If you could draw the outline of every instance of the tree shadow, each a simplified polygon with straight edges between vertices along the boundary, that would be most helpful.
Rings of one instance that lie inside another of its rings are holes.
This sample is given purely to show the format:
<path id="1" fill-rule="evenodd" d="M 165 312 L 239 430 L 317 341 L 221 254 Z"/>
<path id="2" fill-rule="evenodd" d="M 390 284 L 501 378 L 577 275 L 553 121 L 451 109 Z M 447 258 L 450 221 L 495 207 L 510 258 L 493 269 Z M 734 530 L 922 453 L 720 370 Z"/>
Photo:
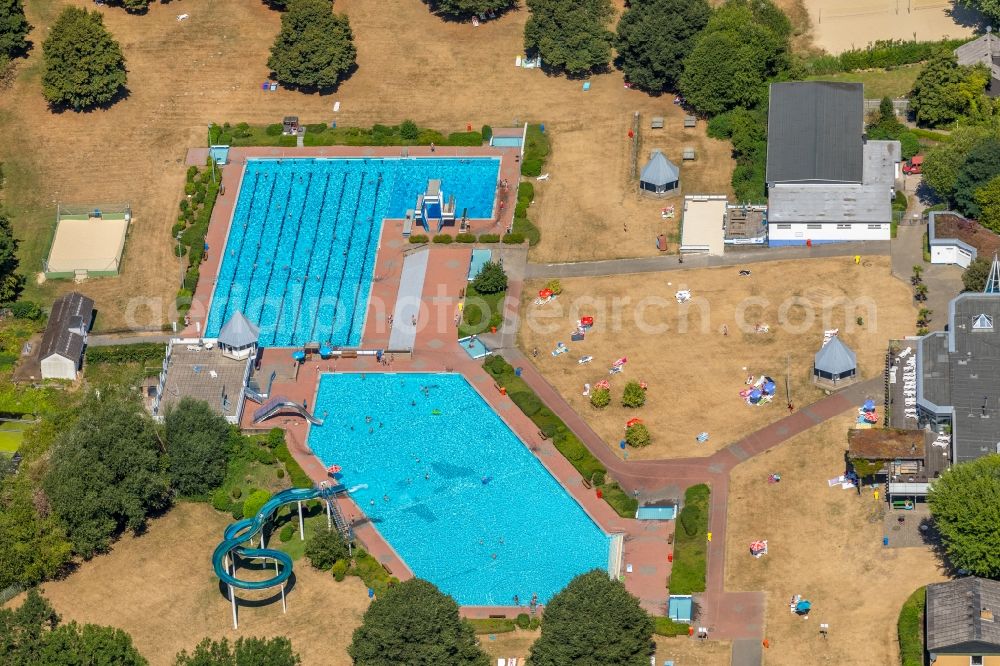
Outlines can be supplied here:
<path id="1" fill-rule="evenodd" d="M 350 68 L 339 77 L 336 83 L 331 86 L 311 86 L 294 84 L 280 81 L 275 72 L 270 72 L 269 79 L 278 83 L 287 90 L 313 95 L 326 96 L 334 94 L 339 90 L 339 86 L 353 76 L 359 68 L 356 62 L 350 66 Z"/>
<path id="2" fill-rule="evenodd" d="M 480 15 L 475 12 L 471 12 L 456 14 L 447 14 L 439 11 L 439 4 L 438 0 L 422 0 L 423 3 L 427 5 L 432 14 L 444 21 L 450 23 L 465 23 L 471 21 L 474 16 Z M 510 0 L 510 4 L 506 6 L 493 11 L 491 15 L 487 14 L 486 21 L 491 21 L 498 20 L 510 13 L 520 11 L 520 3 L 516 0 Z"/>
<path id="3" fill-rule="evenodd" d="M 942 201 L 928 184 L 922 178 L 915 191 L 915 194 L 920 202 L 924 205 L 927 206 L 935 205 L 942 202 Z"/>
<path id="4" fill-rule="evenodd" d="M 952 8 L 945 11 L 945 14 L 951 18 L 956 24 L 964 27 L 971 28 L 978 32 L 984 31 L 990 25 L 990 21 L 982 13 L 975 9 L 964 5 L 956 0 L 953 0 L 953 4 Z"/>
<path id="5" fill-rule="evenodd" d="M 77 108 L 70 105 L 49 102 L 49 111 L 55 114 L 61 114 L 66 112 L 85 113 L 91 113 L 97 111 L 106 111 L 120 102 L 129 98 L 131 93 L 127 85 L 119 88 L 111 99 L 105 102 L 83 107 Z"/>

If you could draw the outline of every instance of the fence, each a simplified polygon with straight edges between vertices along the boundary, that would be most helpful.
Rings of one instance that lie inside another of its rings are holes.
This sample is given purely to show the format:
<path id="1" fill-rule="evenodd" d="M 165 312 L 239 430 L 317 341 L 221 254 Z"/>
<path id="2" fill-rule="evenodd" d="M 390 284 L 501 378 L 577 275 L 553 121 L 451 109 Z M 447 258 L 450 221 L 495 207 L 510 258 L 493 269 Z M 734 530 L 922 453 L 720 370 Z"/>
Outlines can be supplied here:
<path id="1" fill-rule="evenodd" d="M 900 98 L 892 100 L 894 112 L 898 116 L 908 116 L 910 109 L 910 99 Z M 881 99 L 864 99 L 864 113 L 866 115 L 879 110 Z"/>
<path id="2" fill-rule="evenodd" d="M 130 203 L 124 203 L 77 205 L 57 203 L 57 211 L 56 222 L 65 219 L 85 220 L 93 217 L 99 217 L 103 219 L 120 220 L 131 220 L 131 212 Z"/>
<path id="3" fill-rule="evenodd" d="M 49 254 L 41 265 L 46 279 L 85 279 L 89 277 L 118 276 L 132 215 L 130 203 L 120 203 L 78 204 L 57 204 L 56 223 L 53 228 L 49 241 Z M 59 253 L 64 263 L 68 262 L 75 265 L 61 265 L 53 267 L 52 265 L 61 223 L 65 221 L 83 222 L 92 219 L 125 222 L 124 231 L 120 238 L 105 238 L 101 239 L 108 245 L 100 256 L 77 255 L 73 250 L 80 251 L 80 247 L 72 248 L 72 243 L 68 246 L 63 242 Z"/>
<path id="4" fill-rule="evenodd" d="M 952 0 L 876 0 L 876 1 L 850 5 L 842 5 L 835 8 L 819 9 L 817 16 L 817 23 L 821 23 L 825 20 L 880 14 L 891 14 L 896 15 L 916 13 L 920 11 L 952 7 L 954 3 Z"/>
<path id="5" fill-rule="evenodd" d="M 630 179 L 635 180 L 638 176 L 638 168 L 637 163 L 640 146 L 641 145 L 640 132 L 641 125 L 640 118 L 640 114 L 637 110 L 633 115 L 632 128 L 632 141 L 630 159 Z"/>

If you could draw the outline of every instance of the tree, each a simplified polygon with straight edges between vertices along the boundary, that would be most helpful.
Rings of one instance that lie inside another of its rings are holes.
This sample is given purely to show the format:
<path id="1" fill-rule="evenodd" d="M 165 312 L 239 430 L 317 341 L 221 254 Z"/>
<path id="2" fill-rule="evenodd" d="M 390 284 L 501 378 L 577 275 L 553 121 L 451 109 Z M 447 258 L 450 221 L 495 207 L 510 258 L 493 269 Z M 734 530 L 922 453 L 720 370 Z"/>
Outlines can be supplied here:
<path id="1" fill-rule="evenodd" d="M 920 151 L 919 139 L 900 122 L 896 116 L 892 101 L 889 97 L 885 97 L 881 100 L 879 110 L 871 124 L 867 128 L 867 135 L 869 139 L 880 140 L 900 140 L 903 159 L 908 159 Z"/>
<path id="2" fill-rule="evenodd" d="M 43 481 L 43 486 L 51 501 L 53 509 L 64 523 L 76 553 L 89 558 L 95 553 L 106 550 L 115 536 L 126 529 L 138 532 L 144 528 L 148 515 L 166 508 L 170 503 L 169 480 L 163 469 L 161 444 L 152 421 L 138 403 L 129 397 L 110 395 L 88 398 L 76 423 L 57 440 L 52 450 L 49 470 Z"/>
<path id="3" fill-rule="evenodd" d="M 27 49 L 27 37 L 32 27 L 28 22 L 25 16 L 22 0 L 0 0 L 0 63 L 8 59 L 16 57 L 24 53 Z"/>
<path id="4" fill-rule="evenodd" d="M 35 584 L 58 575 L 69 562 L 72 556 L 72 547 L 58 518 L 51 513 L 48 500 L 43 491 L 33 487 L 31 479 L 26 474 L 5 478 L 0 486 L 0 589 L 13 584 Z"/>
<path id="5" fill-rule="evenodd" d="M 646 391 L 639 382 L 633 381 L 629 381 L 626 385 L 623 391 L 622 404 L 624 407 L 635 408 L 641 407 L 645 402 L 646 398 Z"/>
<path id="6" fill-rule="evenodd" d="M 246 638 L 240 637 L 232 644 L 224 637 L 220 642 L 205 638 L 199 643 L 192 654 L 182 651 L 176 657 L 174 666 L 299 666 L 301 660 L 298 654 L 293 651 L 290 640 L 285 637 L 277 637 L 268 639 L 253 637 Z"/>
<path id="7" fill-rule="evenodd" d="M 177 405 L 168 410 L 165 418 L 168 464 L 172 485 L 181 496 L 205 496 L 223 483 L 231 450 L 230 441 L 231 427 L 224 417 L 214 412 L 206 402 L 185 396 Z"/>
<path id="8" fill-rule="evenodd" d="M 929 506 L 949 559 L 954 567 L 967 570 L 976 575 L 995 579 L 1000 577 L 1000 531 L 996 527 L 1000 509 L 1000 455 L 992 454 L 970 462 L 959 463 L 943 473 L 932 486 L 928 495 Z"/>
<path id="9" fill-rule="evenodd" d="M 680 79 L 680 89 L 688 104 L 701 113 L 715 115 L 738 106 L 752 108 L 765 101 L 769 81 L 787 72 L 790 67 L 789 40 L 791 28 L 787 18 L 768 0 L 729 0 L 715 11 L 684 61 L 684 71 Z"/>
<path id="10" fill-rule="evenodd" d="M 281 17 L 281 29 L 273 45 L 268 65 L 274 72 L 277 80 L 283 84 L 307 90 L 329 91 L 335 89 L 341 80 L 356 66 L 356 49 L 353 42 L 353 35 L 346 15 L 332 13 L 330 0 L 289 0 L 287 12 Z"/>
<path id="11" fill-rule="evenodd" d="M 627 444 L 634 448 L 643 448 L 647 446 L 651 443 L 651 435 L 646 425 L 639 423 L 626 427 L 626 434 L 625 439 Z"/>
<path id="12" fill-rule="evenodd" d="M 459 618 L 457 604 L 453 599 L 439 591 L 432 583 L 419 579 L 412 579 L 392 586 L 371 603 L 364 615 L 361 626 L 355 630 L 348 651 L 356 666 L 380 666 L 384 664 L 448 664 L 452 666 L 487 666 L 491 660 L 478 648 L 472 628 Z"/>
<path id="13" fill-rule="evenodd" d="M 638 600 L 626 591 L 623 582 L 610 580 L 606 572 L 595 570 L 576 577 L 547 604 L 540 637 L 532 646 L 529 659 L 532 666 L 566 666 L 570 664 L 613 666 L 647 666 L 652 652 L 653 621 L 640 606 Z"/>
<path id="14" fill-rule="evenodd" d="M 968 217 L 978 218 L 981 213 L 981 209 L 975 198 L 976 191 L 1000 174 L 1000 140 L 991 137 L 979 143 L 970 151 L 958 172 L 955 182 L 954 202 L 959 211 Z"/>
<path id="15" fill-rule="evenodd" d="M 330 569 L 337 560 L 345 559 L 349 556 L 348 545 L 340 533 L 334 529 L 321 529 L 308 539 L 305 550 L 305 554 L 310 560 L 311 565 L 315 568 L 322 570 Z"/>
<path id="16" fill-rule="evenodd" d="M 1000 176 L 996 176 L 987 182 L 974 192 L 974 200 L 980 211 L 978 221 L 985 227 L 996 232 L 1000 231 Z"/>
<path id="17" fill-rule="evenodd" d="M 517 5 L 517 0 L 425 0 L 434 13 L 452 18 L 459 18 L 486 14 L 490 12 L 503 12 Z"/>
<path id="18" fill-rule="evenodd" d="M 611 399 L 610 394 L 610 390 L 605 388 L 597 388 L 591 391 L 590 402 L 592 406 L 600 409 L 609 406 Z"/>
<path id="19" fill-rule="evenodd" d="M 644 0 L 630 4 L 618 22 L 616 44 L 618 63 L 629 82 L 643 90 L 654 93 L 676 89 L 677 83 L 683 71 L 683 60 L 690 50 L 693 40 L 708 22 L 711 10 L 706 0 Z"/>
<path id="20" fill-rule="evenodd" d="M 0 609 L 0 656 L 4 664 L 11 666 L 35 666 L 41 664 L 55 666 L 74 666 L 88 664 L 113 664 L 117 666 L 144 666 L 148 663 L 135 648 L 128 633 L 116 628 L 89 624 L 79 625 L 73 622 L 67 625 L 60 625 L 60 618 L 49 603 L 34 588 L 17 610 Z"/>
<path id="21" fill-rule="evenodd" d="M 959 171 L 967 156 L 975 146 L 993 134 L 988 128 L 976 126 L 957 127 L 951 134 L 949 141 L 941 143 L 926 153 L 922 169 L 923 180 L 935 193 L 939 198 L 950 204 L 954 204 L 955 186 Z"/>
<path id="22" fill-rule="evenodd" d="M 501 264 L 493 261 L 487 261 L 482 267 L 473 280 L 472 285 L 475 290 L 481 294 L 494 294 L 507 290 L 507 276 Z"/>
<path id="23" fill-rule="evenodd" d="M 965 291 L 976 292 L 983 293 L 991 268 L 992 260 L 981 256 L 977 256 L 964 271 L 962 275 L 963 286 Z"/>
<path id="24" fill-rule="evenodd" d="M 954 52 L 946 50 L 938 53 L 925 64 L 915 82 L 910 98 L 917 122 L 922 125 L 933 126 L 952 123 L 961 118 L 966 117 L 979 119 L 992 113 L 992 105 L 985 91 L 990 81 L 989 71 L 983 66 L 959 66 Z"/>
<path id="25" fill-rule="evenodd" d="M 611 46 L 613 34 L 607 29 L 614 15 L 614 8 L 609 0 L 526 0 L 531 13 L 524 29 L 524 48 L 530 54 L 540 56 L 545 66 L 555 70 L 560 70 L 572 76 L 580 76 L 606 67 L 611 58 Z"/>
<path id="26" fill-rule="evenodd" d="M 101 13 L 68 6 L 59 16 L 43 44 L 43 94 L 51 106 L 58 108 L 70 108 L 78 111 L 97 106 L 108 105 L 120 96 L 125 88 L 127 77 L 125 60 L 119 45 L 105 28 Z"/>
<path id="27" fill-rule="evenodd" d="M 24 285 L 24 277 L 16 272 L 20 263 L 16 254 L 20 243 L 14 236 L 12 225 L 8 217 L 0 213 L 0 303 L 10 303 L 16 300 Z"/>

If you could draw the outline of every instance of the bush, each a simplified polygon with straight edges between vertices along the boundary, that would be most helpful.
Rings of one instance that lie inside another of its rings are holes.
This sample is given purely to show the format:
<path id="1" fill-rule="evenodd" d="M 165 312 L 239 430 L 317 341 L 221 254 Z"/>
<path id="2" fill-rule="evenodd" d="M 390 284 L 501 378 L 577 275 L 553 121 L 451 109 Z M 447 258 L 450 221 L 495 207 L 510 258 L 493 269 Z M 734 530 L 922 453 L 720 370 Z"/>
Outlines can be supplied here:
<path id="1" fill-rule="evenodd" d="M 523 629 L 527 629 L 530 624 L 530 616 L 526 613 L 521 613 L 517 615 L 516 624 L 519 628 Z"/>
<path id="2" fill-rule="evenodd" d="M 495 294 L 505 291 L 507 287 L 507 276 L 503 268 L 500 263 L 493 261 L 487 261 L 481 268 L 470 285 L 478 292 L 482 294 Z"/>
<path id="3" fill-rule="evenodd" d="M 478 239 L 480 243 L 488 244 L 489 243 L 498 243 L 500 240 L 500 236 L 496 234 L 485 233 L 487 234 L 480 234 Z"/>
<path id="4" fill-rule="evenodd" d="M 433 237 L 433 243 L 438 244 L 451 244 L 454 240 L 452 236 L 448 234 L 438 234 Z"/>
<path id="5" fill-rule="evenodd" d="M 346 559 L 338 559 L 331 567 L 332 574 L 337 582 L 342 582 L 346 576 L 348 568 L 348 563 Z"/>
<path id="6" fill-rule="evenodd" d="M 276 459 L 282 462 L 288 474 L 293 486 L 297 488 L 309 488 L 313 486 L 312 480 L 304 471 L 291 454 L 284 442 L 282 442 L 274 448 L 274 454 Z"/>
<path id="7" fill-rule="evenodd" d="M 638 507 L 638 499 L 628 494 L 616 483 L 610 483 L 601 488 L 603 499 L 617 512 L 619 516 L 627 518 L 634 518 Z"/>
<path id="8" fill-rule="evenodd" d="M 289 523 L 282 527 L 279 533 L 279 539 L 282 543 L 286 543 L 291 540 L 294 535 L 295 531 L 293 524 Z"/>
<path id="9" fill-rule="evenodd" d="M 529 630 L 533 631 L 539 628 L 541 624 L 541 619 L 537 616 L 535 616 L 530 619 L 529 626 Z"/>
<path id="10" fill-rule="evenodd" d="M 646 392 L 638 382 L 631 381 L 626 384 L 623 392 L 622 401 L 622 406 L 630 408 L 637 408 L 644 405 L 646 398 Z"/>
<path id="11" fill-rule="evenodd" d="M 651 437 L 648 429 L 643 423 L 637 423 L 627 428 L 625 439 L 628 445 L 635 448 L 642 448 L 648 446 L 651 442 Z"/>
<path id="12" fill-rule="evenodd" d="M 454 238 L 455 242 L 464 243 L 476 243 L 476 235 L 469 233 L 458 233 Z"/>
<path id="13" fill-rule="evenodd" d="M 399 126 L 399 133 L 402 138 L 408 141 L 414 141 L 418 138 L 420 131 L 416 123 L 411 120 L 404 120 Z"/>
<path id="14" fill-rule="evenodd" d="M 536 177 L 542 174 L 543 163 L 541 159 L 535 158 L 529 158 L 525 157 L 522 161 L 521 170 L 522 175 L 530 177 Z"/>
<path id="15" fill-rule="evenodd" d="M 527 416 L 531 417 L 538 413 L 543 407 L 542 401 L 538 397 L 533 391 L 519 391 L 517 392 L 508 394 L 510 398 L 519 408 Z"/>
<path id="16" fill-rule="evenodd" d="M 271 494 L 265 490 L 255 490 L 249 495 L 243 503 L 242 508 L 243 517 L 247 519 L 252 518 L 258 514 L 266 502 L 271 498 Z"/>
<path id="17" fill-rule="evenodd" d="M 275 137 L 282 135 L 283 129 L 283 124 L 269 124 L 265 129 L 265 135 Z"/>
<path id="18" fill-rule="evenodd" d="M 454 146 L 480 147 L 483 143 L 483 136 L 478 132 L 456 132 L 449 134 L 447 141 L 447 145 Z"/>
<path id="19" fill-rule="evenodd" d="M 923 633 L 926 587 L 921 587 L 911 594 L 900 610 L 897 626 L 901 666 L 923 666 L 925 662 Z"/>
<path id="20" fill-rule="evenodd" d="M 502 242 L 505 244 L 510 244 L 514 245 L 523 244 L 525 240 L 524 235 L 519 233 L 512 233 L 505 234 L 502 238 Z"/>
<path id="21" fill-rule="evenodd" d="M 492 137 L 492 128 L 490 125 L 484 124 L 481 129 L 481 135 L 483 142 L 488 142 Z"/>
<path id="22" fill-rule="evenodd" d="M 242 489 L 238 486 L 233 487 L 231 492 L 231 496 L 233 500 L 239 500 L 242 495 Z"/>
<path id="23" fill-rule="evenodd" d="M 85 356 L 87 364 L 115 364 L 138 363 L 161 363 L 165 356 L 165 346 L 160 343 L 139 343 L 127 345 L 113 345 L 87 348 Z"/>
<path id="24" fill-rule="evenodd" d="M 420 234 L 416 234 L 409 237 L 409 243 L 414 244 L 423 244 L 428 242 L 430 238 L 426 235 Z"/>
<path id="25" fill-rule="evenodd" d="M 591 391 L 590 400 L 591 405 L 597 408 L 602 409 L 608 406 L 611 400 L 609 389 L 598 388 Z"/>
<path id="26" fill-rule="evenodd" d="M 336 561 L 345 559 L 350 556 L 347 543 L 337 530 L 329 529 L 320 529 L 308 539 L 305 550 L 305 555 L 309 558 L 311 565 L 315 568 L 322 570 L 330 569 Z"/>
<path id="27" fill-rule="evenodd" d="M 605 484 L 606 477 L 605 472 L 601 471 L 597 471 L 593 476 L 591 480 L 592 485 L 599 487 Z"/>
<path id="28" fill-rule="evenodd" d="M 487 372 L 492 376 L 496 378 L 506 373 L 513 373 L 513 368 L 505 360 L 502 356 L 493 354 L 487 356 L 483 364 Z"/>
<path id="29" fill-rule="evenodd" d="M 552 279 L 547 282 L 545 288 L 550 290 L 553 294 L 558 295 L 562 294 L 563 288 L 562 290 L 561 282 L 557 279 Z"/>
<path id="30" fill-rule="evenodd" d="M 278 479 L 282 479 L 285 477 L 285 473 L 284 469 L 280 468 L 278 468 L 275 472 L 276 476 Z"/>
<path id="31" fill-rule="evenodd" d="M 265 442 L 266 446 L 271 449 L 275 449 L 281 444 L 285 443 L 285 431 L 281 428 L 275 427 L 268 431 Z"/>
<path id="32" fill-rule="evenodd" d="M 224 488 L 220 488 L 215 491 L 212 496 L 212 505 L 215 510 L 222 512 L 228 512 L 232 511 L 232 504 L 229 497 Z"/>
<path id="33" fill-rule="evenodd" d="M 39 304 L 32 301 L 20 300 L 9 305 L 11 315 L 17 319 L 37 321 L 44 317 L 44 312 Z"/>

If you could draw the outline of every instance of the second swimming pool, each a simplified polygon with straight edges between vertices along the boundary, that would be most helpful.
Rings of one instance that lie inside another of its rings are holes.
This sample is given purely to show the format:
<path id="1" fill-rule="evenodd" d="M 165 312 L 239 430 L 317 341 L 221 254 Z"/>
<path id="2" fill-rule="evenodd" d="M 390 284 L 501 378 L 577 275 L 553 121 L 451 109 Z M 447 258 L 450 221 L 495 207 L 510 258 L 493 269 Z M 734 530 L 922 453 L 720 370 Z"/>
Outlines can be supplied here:
<path id="1" fill-rule="evenodd" d="M 535 593 L 543 604 L 576 575 L 596 568 L 607 570 L 610 540 L 460 374 L 351 374 L 339 373 L 322 375 L 315 409 L 325 424 L 310 429 L 309 446 L 325 465 L 341 465 L 343 483 L 354 490 L 352 497 L 415 575 L 430 581 L 464 605 L 512 605 L 515 594 L 524 606 Z"/>

